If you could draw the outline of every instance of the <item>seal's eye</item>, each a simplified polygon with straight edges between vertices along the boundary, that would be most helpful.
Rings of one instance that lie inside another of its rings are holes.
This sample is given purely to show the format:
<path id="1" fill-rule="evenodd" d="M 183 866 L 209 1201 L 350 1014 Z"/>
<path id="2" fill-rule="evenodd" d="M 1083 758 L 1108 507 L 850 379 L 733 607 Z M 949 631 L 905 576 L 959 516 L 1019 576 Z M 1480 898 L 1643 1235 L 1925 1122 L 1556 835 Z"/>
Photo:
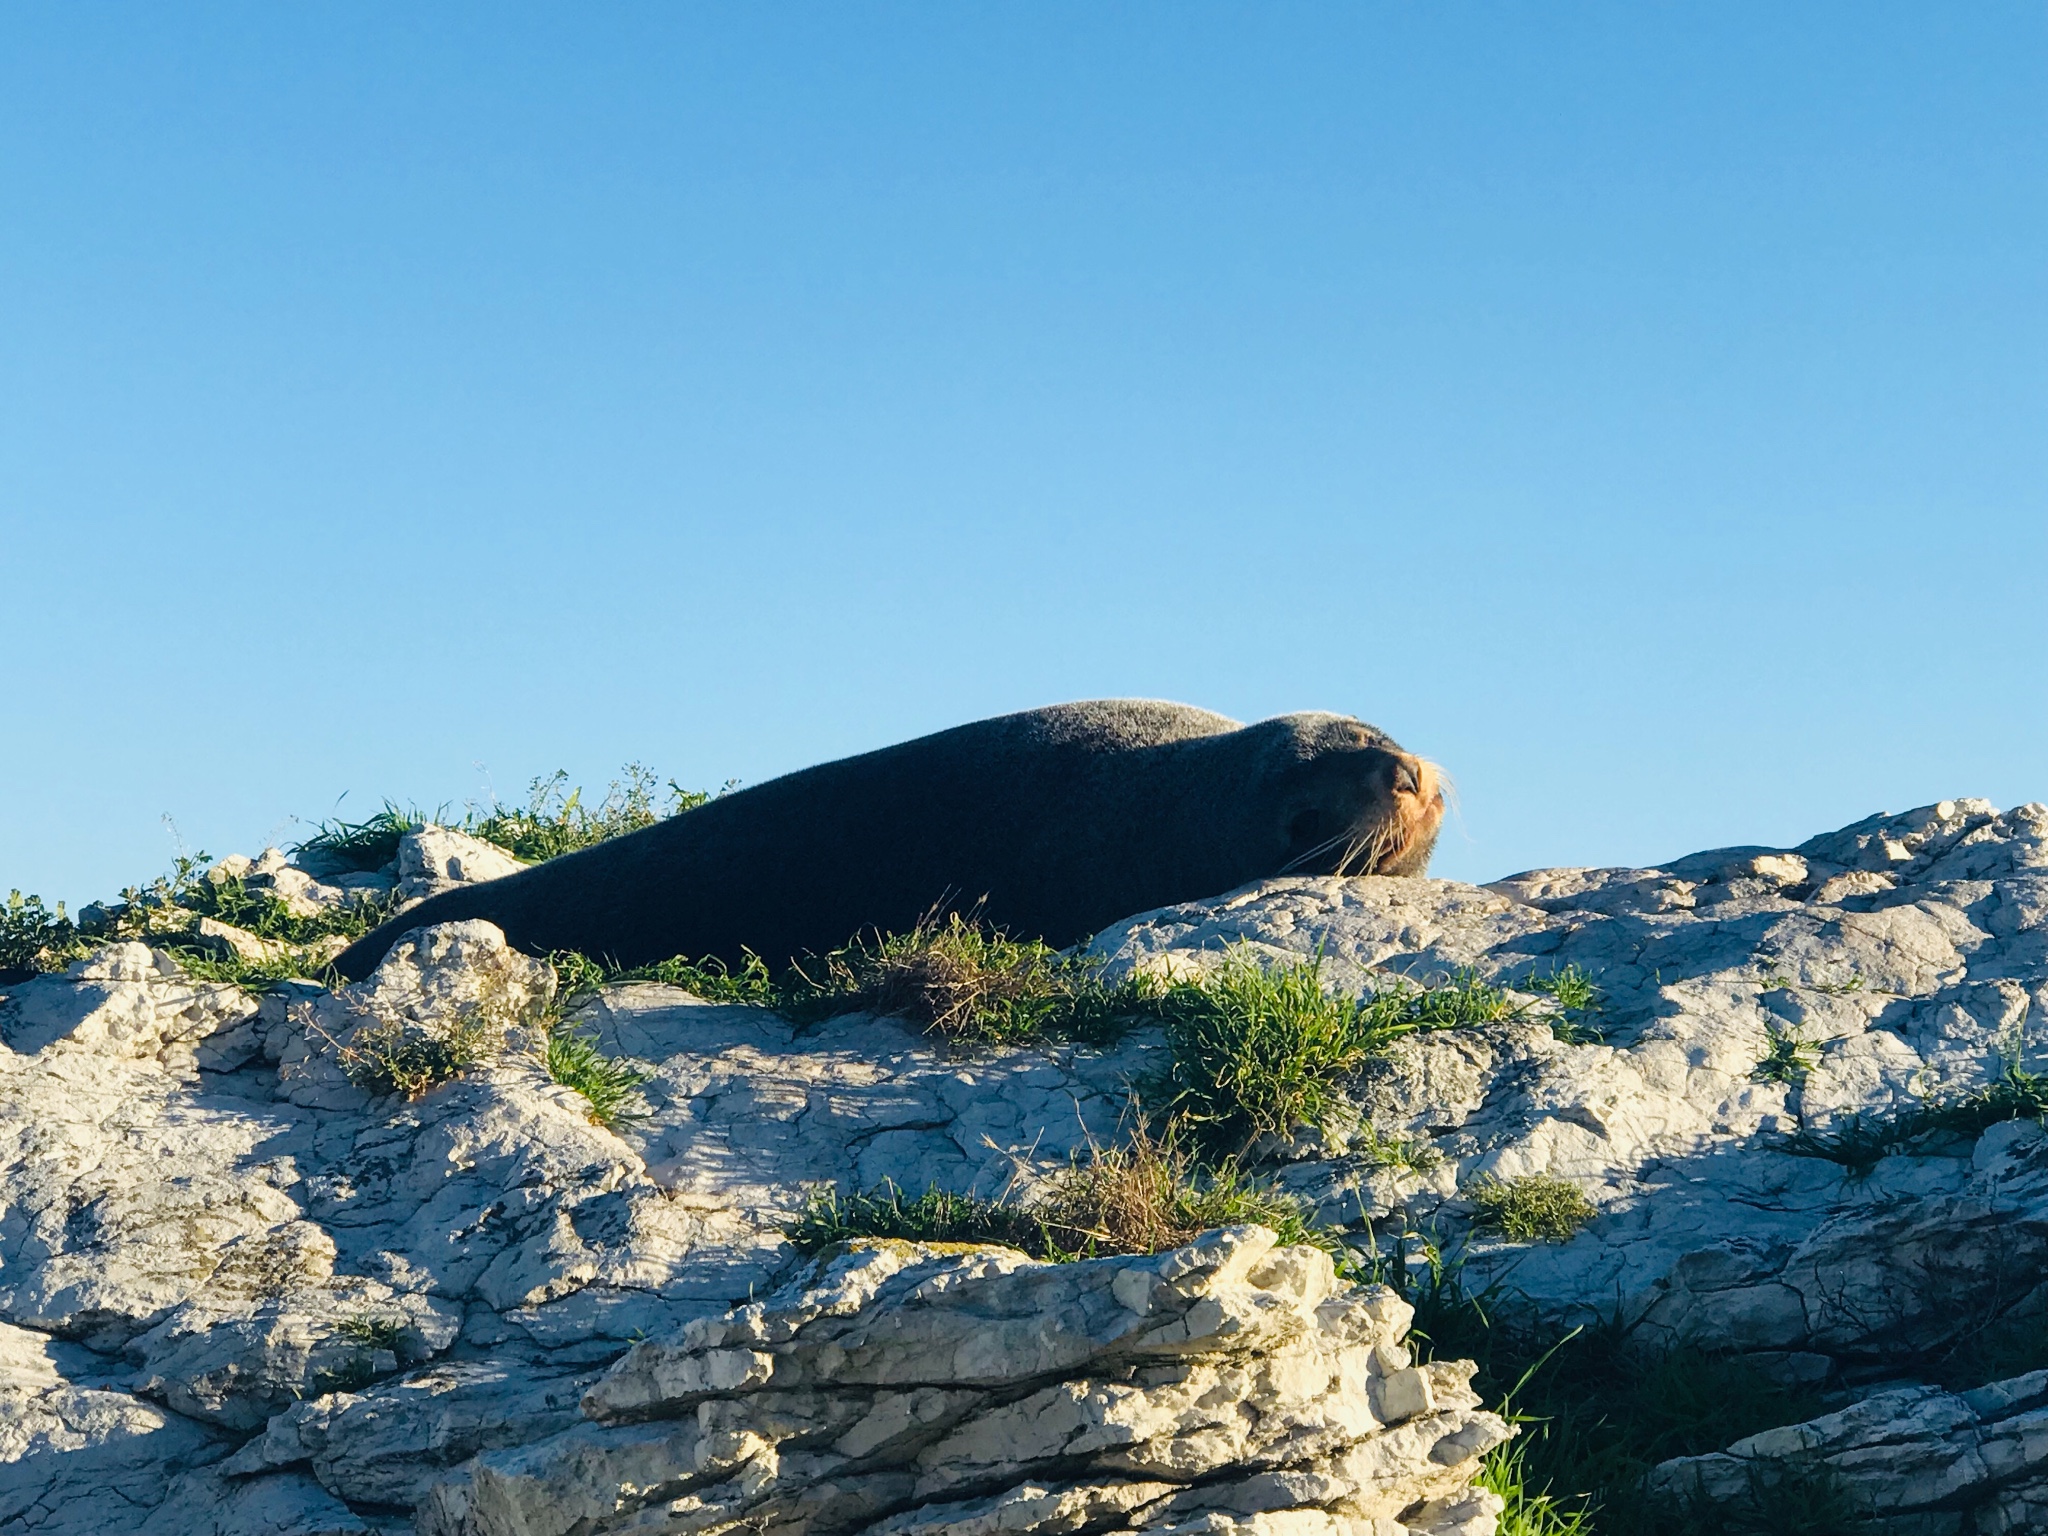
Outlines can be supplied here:
<path id="1" fill-rule="evenodd" d="M 1290 839 L 1293 846 L 1299 847 L 1317 840 L 1322 836 L 1323 819 L 1319 810 L 1309 809 L 1296 814 L 1291 820 L 1288 829 Z"/>

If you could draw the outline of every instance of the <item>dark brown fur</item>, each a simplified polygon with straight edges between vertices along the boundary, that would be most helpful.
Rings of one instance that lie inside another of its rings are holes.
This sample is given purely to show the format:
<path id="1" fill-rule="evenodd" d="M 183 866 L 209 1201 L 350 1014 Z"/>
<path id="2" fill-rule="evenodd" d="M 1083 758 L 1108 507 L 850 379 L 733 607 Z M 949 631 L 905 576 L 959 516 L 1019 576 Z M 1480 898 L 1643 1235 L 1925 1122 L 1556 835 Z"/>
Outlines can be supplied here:
<path id="1" fill-rule="evenodd" d="M 344 976 L 364 976 L 403 932 L 444 921 L 486 918 L 529 953 L 570 948 L 632 966 L 682 954 L 739 964 L 748 950 L 773 964 L 836 947 L 861 931 L 904 931 L 937 905 L 985 902 L 984 916 L 1010 932 L 1068 946 L 1122 917 L 1284 873 L 1422 874 L 1444 806 L 1435 770 L 1362 722 L 1330 714 L 1293 714 L 1246 726 L 1186 705 L 1120 700 L 1058 706 L 990 719 L 767 781 L 651 827 L 502 879 L 438 895 L 381 926 L 339 957 Z"/>

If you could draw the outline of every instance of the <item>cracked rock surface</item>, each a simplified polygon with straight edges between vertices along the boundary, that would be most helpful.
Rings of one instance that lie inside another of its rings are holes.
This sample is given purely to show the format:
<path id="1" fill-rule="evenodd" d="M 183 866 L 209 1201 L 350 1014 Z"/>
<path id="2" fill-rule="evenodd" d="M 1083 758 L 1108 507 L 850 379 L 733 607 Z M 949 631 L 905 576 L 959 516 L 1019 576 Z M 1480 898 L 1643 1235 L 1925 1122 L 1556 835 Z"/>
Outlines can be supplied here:
<path id="1" fill-rule="evenodd" d="M 1319 953 L 1333 983 L 1365 987 L 1380 969 L 1422 979 L 1462 972 L 1514 989 L 1576 966 L 1600 988 L 1599 1042 L 1568 1043 L 1535 1005 L 1520 1020 L 1403 1038 L 1351 1088 L 1359 1129 L 1341 1125 L 1278 1150 L 1284 1182 L 1336 1223 L 1424 1234 L 1464 1255 L 1464 1280 L 1555 1325 L 1615 1319 L 1645 1345 L 1683 1343 L 1748 1354 L 1767 1368 L 1851 1395 L 1938 1366 L 1991 1330 L 2038 1330 L 2048 1315 L 2048 1139 L 2034 1120 L 2010 1120 L 1976 1135 L 1931 1133 L 1860 1158 L 1843 1154 L 1865 1131 L 2048 1062 L 2048 808 L 1960 800 L 1860 823 L 1789 849 L 1746 847 L 1700 853 L 1654 869 L 1539 870 L 1478 888 L 1437 881 L 1297 879 L 1265 882 L 1211 901 L 1135 916 L 1096 939 L 1110 973 L 1197 971 L 1232 944 L 1292 960 Z M 1980 1430 L 1996 1471 L 1972 1472 L 1971 1451 L 1923 1447 L 1949 1482 L 1901 1494 L 1882 1465 L 1900 1453 L 1857 1448 L 1924 1438 L 1890 1395 L 1865 1417 L 1798 1430 L 1841 1450 L 1829 1463 L 1854 1500 L 1928 1532 L 2043 1529 L 2038 1480 L 2048 1469 L 2048 1433 L 2025 1415 Z M 1479 1229 L 1463 1192 L 1481 1177 L 1556 1176 L 1577 1185 L 1597 1214 L 1567 1242 L 1508 1243 Z M 1691 1469 L 1714 1497 L 1730 1497 L 1749 1461 L 1785 1450 L 1789 1429 Z M 1917 1386 L 1911 1413 L 1963 1413 L 1939 1387 Z M 1796 1071 L 1762 1070 L 1781 1041 L 1797 1046 Z M 2008 1381 L 1984 1388 L 1999 1403 L 2038 1391 Z"/>
<path id="2" fill-rule="evenodd" d="M 1499 1429 L 1450 1367 L 1416 1368 L 1400 1341 L 1406 1310 L 1388 1293 L 1335 1287 L 1313 1257 L 1235 1232 L 1162 1257 L 1046 1267 L 1004 1252 L 863 1248 L 815 1271 L 781 1236 L 810 1186 L 1023 1190 L 1120 1132 L 1132 1082 L 1159 1064 L 1161 1042 L 1141 1031 L 1110 1050 L 1059 1047 L 952 1056 L 890 1021 L 851 1016 L 811 1028 L 655 985 L 613 986 L 579 1014 L 607 1051 L 643 1065 L 645 1117 L 608 1132 L 518 1048 L 413 1101 L 365 1095 L 335 1061 L 362 1028 L 432 1026 L 489 1004 L 519 1015 L 547 1000 L 554 978 L 482 923 L 415 933 L 365 983 L 333 993 L 295 982 L 260 998 L 191 978 L 143 944 L 120 945 L 0 996 L 0 1534 L 711 1531 L 736 1522 L 794 1532 L 1236 1531 L 1289 1536 L 1491 1533 L 1495 1510 L 1470 1478 Z M 1471 1277 L 1559 1324 L 1617 1313 L 1647 1341 L 1700 1341 L 1837 1390 L 1855 1420 L 1757 1436 L 1725 1457 L 1821 1456 L 1853 1483 L 1895 1423 L 1977 1423 L 1907 1437 L 1961 1448 L 1938 1497 L 1871 1491 L 1932 1531 L 2027 1530 L 2048 1453 L 2028 1379 L 1952 1394 L 1913 1374 L 1984 1327 L 2048 1314 L 2048 1140 L 2031 1120 L 1913 1146 L 1862 1167 L 1811 1155 L 1811 1140 L 2039 1065 L 2048 986 L 2048 810 L 1959 801 L 1853 825 L 1793 849 L 1723 849 L 1647 870 L 1540 870 L 1482 888 L 1439 880 L 1281 880 L 1123 922 L 1096 941 L 1111 969 L 1203 967 L 1228 943 L 1323 960 L 1333 984 L 1465 970 L 1514 989 L 1573 965 L 1601 989 L 1597 1044 L 1559 1039 L 1538 1002 L 1509 1022 L 1407 1037 L 1349 1089 L 1354 1118 L 1272 1150 L 1269 1168 L 1331 1223 L 1463 1244 Z M 1512 1244 L 1478 1230 L 1463 1192 L 1479 1174 L 1568 1178 L 1597 1212 L 1568 1242 Z M 317 904 L 345 879 L 264 856 L 261 878 Z M 475 879 L 485 861 L 456 844 L 419 848 L 420 879 Z M 1802 1069 L 1773 1079 L 1758 1066 L 1789 1039 Z M 1733 1473 L 1705 1457 L 1693 1481 L 1713 1492 Z"/>
<path id="3" fill-rule="evenodd" d="M 1230 1228 L 1160 1256 L 1046 1265 L 997 1248 L 951 1253 L 906 1243 L 861 1244 L 775 1296 L 632 1349 L 588 1390 L 582 1405 L 591 1422 L 513 1450 L 486 1452 L 429 1492 L 420 1525 L 434 1536 L 565 1536 L 617 1531 L 944 1532 L 1023 1530 L 1322 1532 L 1351 1536 L 1492 1532 L 1499 1501 L 1470 1485 L 1480 1455 L 1512 1434 L 1469 1390 L 1470 1365 L 1415 1365 L 1401 1341 L 1413 1312 L 1387 1288 L 1338 1285 L 1327 1255 L 1311 1247 L 1279 1248 L 1264 1228 Z"/>

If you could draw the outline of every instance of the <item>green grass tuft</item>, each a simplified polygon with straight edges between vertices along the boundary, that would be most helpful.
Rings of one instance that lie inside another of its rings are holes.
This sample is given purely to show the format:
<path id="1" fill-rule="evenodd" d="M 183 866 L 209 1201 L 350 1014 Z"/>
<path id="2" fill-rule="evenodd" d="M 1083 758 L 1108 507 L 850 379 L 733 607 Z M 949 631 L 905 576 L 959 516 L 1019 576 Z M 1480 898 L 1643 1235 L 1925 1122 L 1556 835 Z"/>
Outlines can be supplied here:
<path id="1" fill-rule="evenodd" d="M 587 1101 L 591 1121 L 610 1130 L 626 1120 L 641 1118 L 644 1112 L 635 1109 L 637 1091 L 651 1077 L 629 1062 L 609 1057 L 601 1050 L 593 1033 L 558 1023 L 547 1032 L 542 1054 L 545 1068 L 551 1080 L 575 1090 Z"/>
<path id="2" fill-rule="evenodd" d="M 405 1335 L 408 1325 L 404 1317 L 362 1312 L 343 1318 L 336 1329 L 338 1334 L 365 1349 L 395 1351 Z"/>
<path id="3" fill-rule="evenodd" d="M 971 1045 L 1008 1045 L 1052 1038 L 1104 1039 L 1114 1033 L 1119 1000 L 1099 985 L 1097 965 L 1069 957 L 1038 940 L 1020 940 L 980 922 L 975 914 L 930 914 L 908 932 L 858 941 L 796 970 L 787 1007 L 797 1019 L 812 1019 L 856 1010 L 903 1018 L 946 1040 Z"/>
<path id="4" fill-rule="evenodd" d="M 1585 1496 L 1556 1496 L 1547 1485 L 1532 1488 L 1528 1444 L 1520 1439 L 1495 1448 L 1483 1461 L 1477 1484 L 1502 1498 L 1504 1506 L 1497 1529 L 1497 1536 L 1592 1536 L 1591 1516 Z"/>
<path id="5" fill-rule="evenodd" d="M 1794 1030 L 1784 1029 L 1767 1022 L 1765 1026 L 1768 1040 L 1767 1052 L 1751 1073 L 1752 1080 L 1761 1083 L 1779 1083 L 1797 1086 L 1820 1064 L 1820 1053 L 1816 1046 Z"/>
<path id="6" fill-rule="evenodd" d="M 805 1254 L 814 1254 L 831 1246 L 860 1239 L 887 1239 L 936 1244 L 998 1244 L 1046 1258 L 1049 1246 L 1042 1223 L 1021 1208 L 975 1196 L 954 1194 L 932 1187 L 914 1199 L 905 1197 L 895 1185 L 887 1183 L 875 1189 L 843 1196 L 829 1187 L 812 1192 L 800 1216 L 784 1229 L 792 1244 Z"/>
<path id="7" fill-rule="evenodd" d="M 711 1002 L 781 1009 L 790 999 L 759 957 L 748 952 L 740 972 L 734 973 L 714 956 L 696 962 L 680 956 L 642 967 L 615 967 L 574 951 L 556 951 L 547 956 L 558 977 L 559 994 L 564 1000 L 591 996 L 604 986 L 630 982 L 653 982 L 679 987 Z"/>
<path id="8" fill-rule="evenodd" d="M 1568 1044 L 1598 1044 L 1605 1038 L 1594 1020 L 1601 1008 L 1601 992 L 1588 973 L 1575 964 L 1568 964 L 1547 974 L 1530 976 L 1523 981 L 1522 989 L 1549 997 L 1557 1010 L 1545 1017 L 1556 1039 Z"/>
<path id="9" fill-rule="evenodd" d="M 709 792 L 686 790 L 672 780 L 663 785 L 654 772 L 639 764 L 628 764 L 595 808 L 584 804 L 582 788 L 569 788 L 566 769 L 532 780 L 524 808 L 494 804 L 489 812 L 466 819 L 461 830 L 500 846 L 527 862 L 540 862 L 633 832 L 708 802 Z"/>
<path id="10" fill-rule="evenodd" d="M 312 835 L 293 846 L 295 852 L 325 854 L 350 870 L 377 871 L 394 862 L 403 836 L 424 826 L 431 819 L 416 809 L 404 811 L 388 801 L 381 810 L 358 824 L 339 820 L 318 822 Z"/>
<path id="11" fill-rule="evenodd" d="M 1214 1157 L 1241 1154 L 1263 1136 L 1288 1136 L 1301 1125 L 1324 1126 L 1342 1102 L 1341 1087 L 1373 1053 L 1405 1031 L 1382 1029 L 1372 1001 L 1333 997 L 1324 987 L 1320 959 L 1265 964 L 1248 950 L 1233 950 L 1206 976 L 1172 985 L 1161 1000 L 1171 1058 L 1165 1079 L 1151 1094 L 1158 1111 Z"/>
<path id="12" fill-rule="evenodd" d="M 1350 1137 L 1349 1152 L 1370 1159 L 1375 1166 L 1403 1169 L 1417 1173 L 1426 1173 L 1442 1165 L 1444 1156 L 1426 1137 L 1398 1138 L 1384 1135 L 1366 1121 Z"/>
<path id="13" fill-rule="evenodd" d="M 1344 1100 L 1342 1087 L 1366 1062 L 1403 1036 L 1421 1030 L 1444 1029 L 1517 1017 L 1520 1010 L 1505 993 L 1469 972 L 1456 973 L 1438 987 L 1421 986 L 1403 977 L 1387 977 L 1373 994 L 1355 1000 L 1326 991 L 1319 956 L 1303 961 L 1263 961 L 1246 948 L 1227 952 L 1217 966 L 1201 978 L 1173 984 L 1149 1006 L 1165 1018 L 1172 1062 L 1150 1096 L 1156 1111 L 1182 1127 L 1210 1157 L 1241 1155 L 1264 1136 L 1288 1136 L 1301 1126 L 1326 1127 Z"/>
<path id="14" fill-rule="evenodd" d="M 1567 1241 L 1598 1213 L 1582 1191 L 1572 1181 L 1545 1174 L 1530 1174 L 1503 1181 L 1490 1175 L 1481 1175 L 1465 1188 L 1462 1194 L 1477 1207 L 1476 1226 L 1499 1233 L 1511 1241 Z"/>

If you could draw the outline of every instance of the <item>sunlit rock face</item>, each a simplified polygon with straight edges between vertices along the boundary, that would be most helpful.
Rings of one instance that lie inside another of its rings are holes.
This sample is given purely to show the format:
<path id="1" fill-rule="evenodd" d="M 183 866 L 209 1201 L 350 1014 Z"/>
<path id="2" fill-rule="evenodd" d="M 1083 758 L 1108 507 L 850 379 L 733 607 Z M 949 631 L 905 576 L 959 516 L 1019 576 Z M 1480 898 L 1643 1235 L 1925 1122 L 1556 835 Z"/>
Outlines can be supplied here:
<path id="1" fill-rule="evenodd" d="M 554 978 L 483 923 L 421 930 L 358 987 L 290 983 L 257 999 L 133 943 L 7 990 L 0 1017 L 0 1533 L 473 1531 L 1086 1532 L 1114 1530 L 1488 1536 L 1497 1504 L 1471 1480 L 1504 1433 L 1454 1364 L 1415 1362 L 1397 1295 L 1338 1283 L 1322 1256 L 1241 1228 L 1156 1257 L 1044 1266 L 1003 1250 L 944 1252 L 888 1243 L 805 1261 L 782 1234 L 815 1185 L 1023 1193 L 1126 1132 L 1132 1089 L 1161 1065 L 1162 1038 L 1142 1029 L 1103 1051 L 1070 1046 L 954 1054 L 890 1021 L 854 1016 L 810 1027 L 651 984 L 609 988 L 578 1015 L 608 1050 L 643 1065 L 642 1116 L 605 1130 L 512 1026 L 494 1057 L 415 1099 L 376 1097 L 348 1078 L 337 1054 L 374 1024 L 434 1029 L 489 1008 L 517 1021 L 548 1001 Z M 1661 1472 L 1701 1497 L 1724 1498 L 1757 1467 L 1823 1460 L 1847 1483 L 1909 1441 L 1925 1474 L 1873 1476 L 1857 1498 L 1953 1530 L 2033 1529 L 2048 1441 L 2027 1427 L 2048 1405 L 2026 1378 L 1958 1389 L 1914 1377 L 1971 1330 L 2048 1310 L 2048 1143 L 2028 1118 L 1887 1142 L 1873 1130 L 2038 1065 L 2048 992 L 2048 811 L 1954 801 L 1777 849 L 1717 850 L 1646 870 L 1542 870 L 1483 888 L 1426 879 L 1281 880 L 1123 922 L 1095 941 L 1108 973 L 1194 974 L 1231 948 L 1321 963 L 1337 988 L 1464 975 L 1510 990 L 1508 1018 L 1406 1036 L 1351 1083 L 1331 1124 L 1255 1150 L 1270 1175 L 1362 1247 L 1425 1233 L 1544 1327 L 1617 1316 L 1641 1339 L 1732 1350 L 1839 1395 L 1836 1415 Z M 1475 1222 L 1476 1179 L 1564 1178 L 1595 1210 L 1568 1241 L 1509 1242 Z M 247 860 L 252 877 L 316 903 L 358 877 Z M 1563 1018 L 1540 987 L 1568 969 L 1598 988 L 1599 1008 Z M 435 845 L 415 860 L 437 880 L 484 876 L 468 849 Z"/>

